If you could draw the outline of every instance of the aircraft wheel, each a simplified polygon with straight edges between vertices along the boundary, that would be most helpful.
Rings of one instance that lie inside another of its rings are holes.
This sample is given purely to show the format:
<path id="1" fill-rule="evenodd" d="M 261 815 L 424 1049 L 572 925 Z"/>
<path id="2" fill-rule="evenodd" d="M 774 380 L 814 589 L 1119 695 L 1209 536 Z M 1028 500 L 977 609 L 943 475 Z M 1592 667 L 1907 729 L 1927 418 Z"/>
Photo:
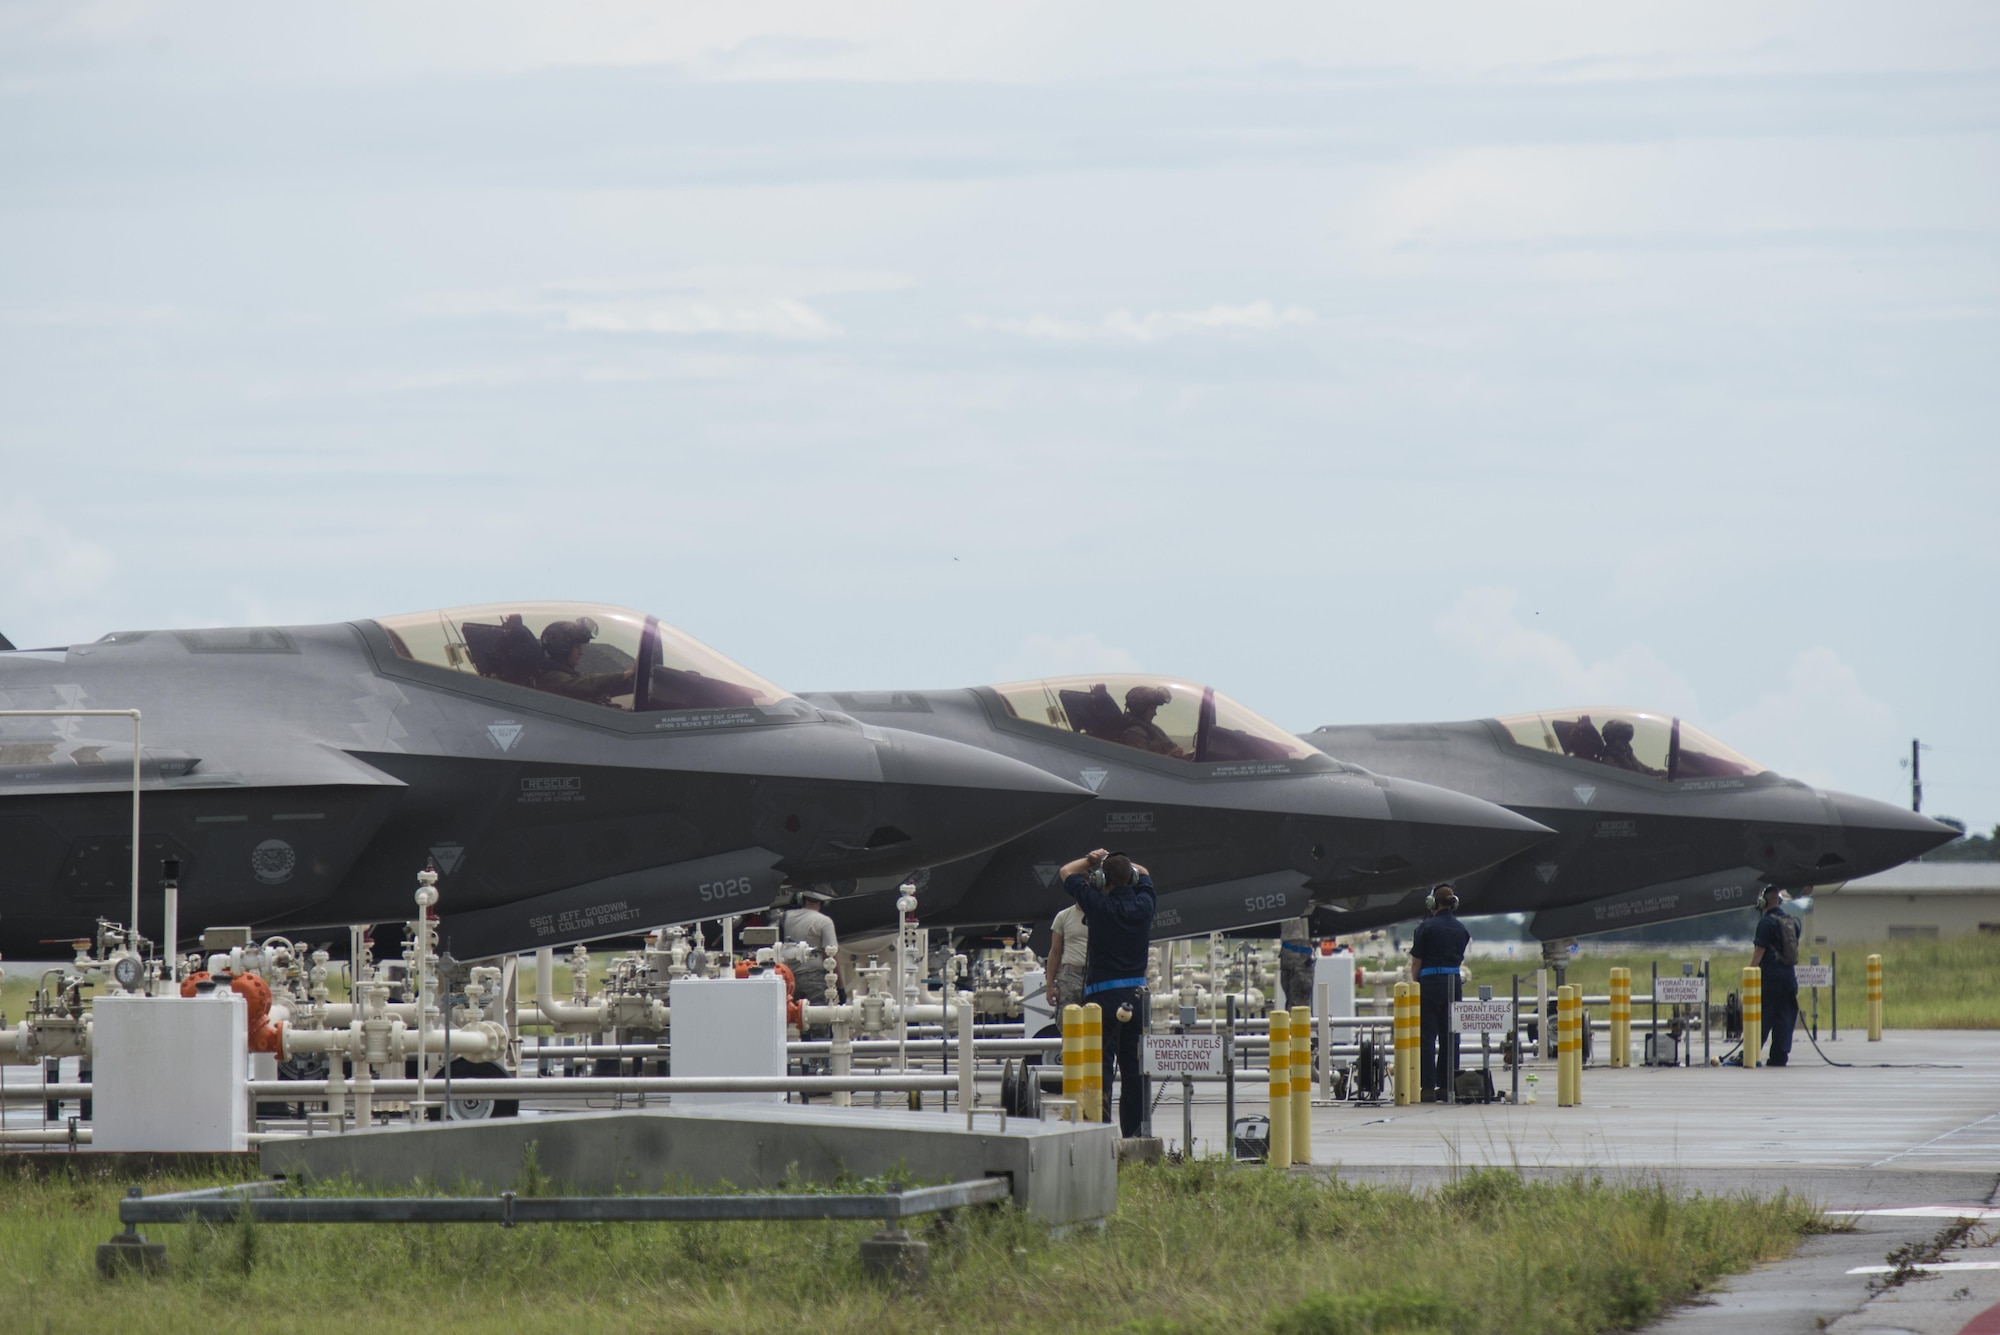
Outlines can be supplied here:
<path id="1" fill-rule="evenodd" d="M 1019 1099 L 1020 1075 L 1019 1069 L 1015 1061 L 1010 1059 L 1003 1064 L 1000 1098 L 1001 1109 L 1004 1114 L 1010 1116 L 1019 1115 L 1018 1105 Z"/>
<path id="2" fill-rule="evenodd" d="M 447 1119 L 455 1122 L 517 1117 L 519 1110 L 519 1100 L 499 1098 L 495 1096 L 465 1097 L 454 1096 L 443 1107 L 426 1109 L 426 1118 L 432 1122 Z M 495 1063 L 476 1063 L 458 1059 L 451 1063 L 451 1074 L 454 1079 L 498 1079 L 507 1077 L 507 1070 Z"/>

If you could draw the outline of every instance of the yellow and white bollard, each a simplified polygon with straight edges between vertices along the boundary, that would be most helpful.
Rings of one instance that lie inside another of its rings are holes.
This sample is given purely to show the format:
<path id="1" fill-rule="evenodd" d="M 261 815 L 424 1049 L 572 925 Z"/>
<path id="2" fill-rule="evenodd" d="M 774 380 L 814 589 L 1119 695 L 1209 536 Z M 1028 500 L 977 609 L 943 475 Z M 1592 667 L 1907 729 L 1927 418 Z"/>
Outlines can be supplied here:
<path id="1" fill-rule="evenodd" d="M 1311 1163 L 1311 1134 L 1310 1113 L 1312 1074 L 1311 1016 L 1309 1006 L 1292 1007 L 1290 1014 L 1291 1076 L 1291 1162 L 1305 1164 Z"/>
<path id="2" fill-rule="evenodd" d="M 1062 1058 L 1062 1098 L 1074 1105 L 1073 1112 L 1081 1120 L 1085 1085 L 1083 1063 L 1083 1014 L 1081 1005 L 1071 1004 L 1064 1007 L 1061 1020 Z"/>
<path id="3" fill-rule="evenodd" d="M 1629 968 L 1615 967 L 1610 970 L 1610 1041 L 1609 1064 L 1614 1067 L 1628 1067 L 1630 1063 L 1631 1031 L 1631 972 Z"/>
<path id="4" fill-rule="evenodd" d="M 1411 1007 L 1409 993 L 1416 985 L 1398 982 L 1393 986 L 1393 1021 L 1392 1034 L 1393 1056 L 1393 1102 L 1397 1105 L 1409 1104 L 1417 1101 L 1412 1089 L 1415 1083 L 1411 1048 L 1408 1033 Z"/>
<path id="5" fill-rule="evenodd" d="M 1082 1007 L 1080 1047 L 1083 1085 L 1082 1096 L 1082 1116 L 1084 1121 L 1093 1122 L 1104 1120 L 1105 1104 L 1102 1070 L 1102 1007 L 1096 1003 L 1088 1003 Z"/>
<path id="6" fill-rule="evenodd" d="M 1881 956 L 1877 954 L 1869 954 L 1866 963 L 1867 1026 L 1867 1040 L 1871 1042 L 1881 1041 L 1883 1026 L 1883 976 Z"/>
<path id="7" fill-rule="evenodd" d="M 1292 1161 L 1291 1114 L 1291 1058 L 1289 1037 L 1290 1017 L 1284 1010 L 1273 1010 L 1269 1017 L 1269 1071 L 1268 1080 L 1270 1133 L 1268 1163 L 1287 1167 Z"/>
<path id="8" fill-rule="evenodd" d="M 1761 970 L 1753 966 L 1745 966 L 1741 976 L 1741 1001 L 1743 1036 L 1741 1065 L 1747 1069 L 1761 1065 L 1762 1031 Z"/>
<path id="9" fill-rule="evenodd" d="M 1556 1005 L 1555 1024 L 1557 1063 L 1557 1106 L 1566 1108 L 1574 1104 L 1571 1088 L 1571 1072 L 1570 1063 L 1572 1038 L 1570 1005 L 1571 987 L 1565 983 L 1556 989 Z"/>

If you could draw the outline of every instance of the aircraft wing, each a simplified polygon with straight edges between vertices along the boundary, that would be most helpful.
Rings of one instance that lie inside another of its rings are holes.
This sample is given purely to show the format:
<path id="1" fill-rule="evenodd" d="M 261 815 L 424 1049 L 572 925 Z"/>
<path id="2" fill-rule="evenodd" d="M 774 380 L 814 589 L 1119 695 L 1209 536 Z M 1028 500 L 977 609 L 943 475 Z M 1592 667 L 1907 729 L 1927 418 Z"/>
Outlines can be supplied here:
<path id="1" fill-rule="evenodd" d="M 1758 872 L 1748 866 L 1649 886 L 1599 899 L 1536 911 L 1528 927 L 1537 940 L 1552 940 L 1727 911 L 1754 905 L 1763 883 Z"/>
<path id="2" fill-rule="evenodd" d="M 1240 929 L 1278 922 L 1311 912 L 1312 898 L 1305 888 L 1309 878 L 1299 871 L 1285 870 L 1159 893 L 1152 937 L 1159 940 L 1205 935 L 1211 931 Z"/>
<path id="3" fill-rule="evenodd" d="M 678 863 L 623 873 L 507 904 L 445 916 L 440 926 L 440 947 L 461 961 L 546 947 L 563 947 L 616 936 L 629 936 L 656 927 L 768 907 L 784 879 L 775 866 L 781 856 L 766 849 L 753 847 Z"/>
<path id="4" fill-rule="evenodd" d="M 141 746 L 140 777 L 142 792 L 291 787 L 404 787 L 404 782 L 337 748 L 317 742 L 295 744 L 260 742 L 250 749 L 233 744 L 234 763 L 221 763 L 181 750 Z M 129 792 L 132 779 L 132 748 L 129 736 L 123 741 L 74 737 L 30 739 L 0 738 L 0 802 L 9 797 Z"/>

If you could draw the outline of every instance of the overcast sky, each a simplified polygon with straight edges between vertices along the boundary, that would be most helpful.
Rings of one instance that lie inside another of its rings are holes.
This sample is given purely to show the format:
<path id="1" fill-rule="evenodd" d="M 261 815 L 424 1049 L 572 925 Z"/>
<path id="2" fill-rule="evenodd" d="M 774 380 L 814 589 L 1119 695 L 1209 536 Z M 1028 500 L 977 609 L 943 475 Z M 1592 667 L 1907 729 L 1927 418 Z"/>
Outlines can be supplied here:
<path id="1" fill-rule="evenodd" d="M 25 647 L 158 626 L 314 622 L 517 597 L 592 599 L 648 609 L 793 689 L 927 687 L 1130 667 L 1206 680 L 1290 728 L 1620 702 L 1678 711 L 1770 767 L 1828 786 L 1906 802 L 1909 739 L 1926 739 L 1927 809 L 1987 827 L 2000 820 L 2000 542 L 1993 523 L 2000 478 L 2000 11 L 1991 4 L 880 5 L 5 3 L 0 23 L 0 631 Z"/>

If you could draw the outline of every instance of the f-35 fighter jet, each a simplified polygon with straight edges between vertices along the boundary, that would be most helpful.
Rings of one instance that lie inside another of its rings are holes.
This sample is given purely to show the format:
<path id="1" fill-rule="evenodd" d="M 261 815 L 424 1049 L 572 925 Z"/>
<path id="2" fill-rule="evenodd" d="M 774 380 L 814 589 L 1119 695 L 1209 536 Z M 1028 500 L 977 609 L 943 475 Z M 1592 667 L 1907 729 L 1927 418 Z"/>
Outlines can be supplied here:
<path id="1" fill-rule="evenodd" d="M 931 866 L 918 898 L 923 924 L 944 927 L 1023 923 L 1047 917 L 1069 901 L 1056 877 L 1059 865 L 1099 845 L 1125 851 L 1150 868 L 1161 895 L 1153 932 L 1163 938 L 1269 923 L 1301 915 L 1321 899 L 1400 902 L 1404 891 L 1491 865 L 1548 837 L 1547 828 L 1484 801 L 1409 780 L 1384 778 L 1327 757 L 1210 687 L 1169 678 L 1131 675 L 1076 677 L 942 691 L 811 694 L 807 700 L 866 721 L 974 745 L 1086 786 L 1098 799 L 978 856 Z M 828 907 L 845 933 L 893 924 L 895 892 L 865 889 Z"/>
<path id="2" fill-rule="evenodd" d="M 1317 747 L 1341 759 L 1488 799 L 1558 831 L 1555 838 L 1456 883 L 1466 913 L 1528 912 L 1532 934 L 1545 941 L 1745 907 L 1766 884 L 1802 893 L 1898 865 L 1952 839 L 1956 830 L 1884 802 L 1814 788 L 1766 769 L 1680 718 L 1645 710 L 1599 707 L 1457 722 L 1322 727 L 1304 736 Z M 1394 904 L 1339 902 L 1316 916 L 1315 927 L 1325 932 L 1353 931 L 1422 915 L 1421 894 Z"/>
<path id="3" fill-rule="evenodd" d="M 0 653 L 0 710 L 142 710 L 142 932 L 160 935 L 158 876 L 165 860 L 178 860 L 184 935 L 218 923 L 296 930 L 408 918 L 415 873 L 431 862 L 441 874 L 442 946 L 461 959 L 600 938 L 767 905 L 783 881 L 900 874 L 984 850 L 1091 800 L 1089 789 L 987 750 L 873 726 L 816 708 L 654 618 L 618 607 L 516 602 L 317 626 L 126 632 L 68 648 Z M 123 719 L 0 717 L 0 950 L 31 956 L 92 932 L 96 918 L 129 916 L 132 738 Z"/>

